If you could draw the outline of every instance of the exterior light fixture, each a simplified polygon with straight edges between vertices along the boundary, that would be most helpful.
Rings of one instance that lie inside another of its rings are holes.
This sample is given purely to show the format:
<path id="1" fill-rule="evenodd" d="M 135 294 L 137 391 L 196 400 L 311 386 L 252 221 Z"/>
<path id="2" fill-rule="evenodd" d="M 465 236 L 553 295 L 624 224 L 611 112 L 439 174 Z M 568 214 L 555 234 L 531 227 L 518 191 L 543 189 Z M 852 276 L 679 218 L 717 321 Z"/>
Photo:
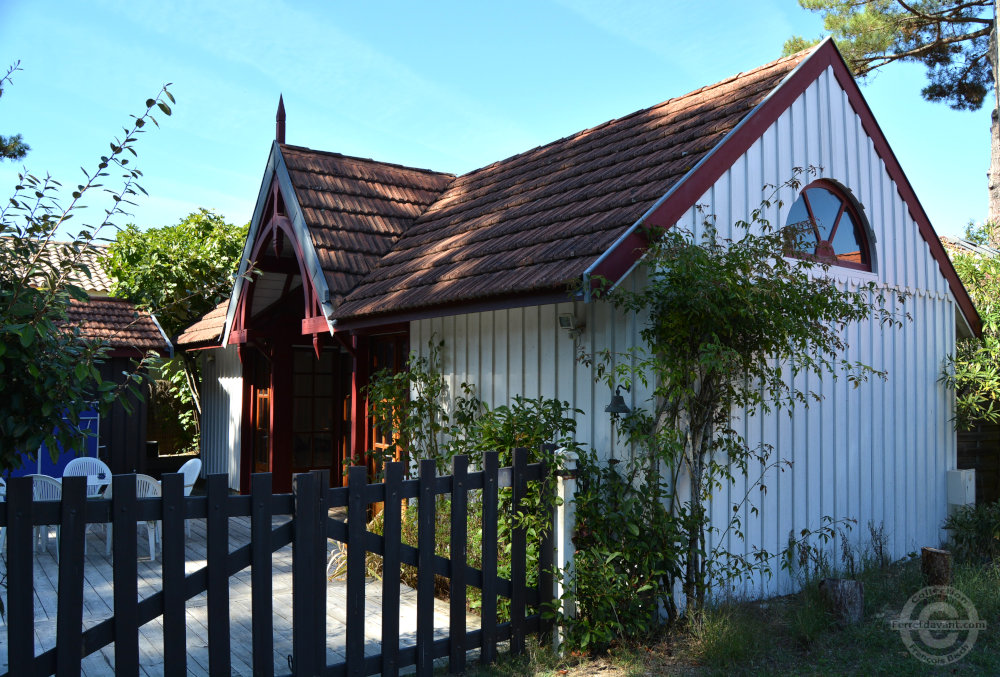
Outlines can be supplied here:
<path id="1" fill-rule="evenodd" d="M 624 397 L 620 393 L 622 386 L 616 386 L 616 391 L 611 400 L 610 404 L 605 408 L 605 412 L 611 414 L 614 419 L 620 416 L 629 414 L 631 410 L 624 401 Z"/>

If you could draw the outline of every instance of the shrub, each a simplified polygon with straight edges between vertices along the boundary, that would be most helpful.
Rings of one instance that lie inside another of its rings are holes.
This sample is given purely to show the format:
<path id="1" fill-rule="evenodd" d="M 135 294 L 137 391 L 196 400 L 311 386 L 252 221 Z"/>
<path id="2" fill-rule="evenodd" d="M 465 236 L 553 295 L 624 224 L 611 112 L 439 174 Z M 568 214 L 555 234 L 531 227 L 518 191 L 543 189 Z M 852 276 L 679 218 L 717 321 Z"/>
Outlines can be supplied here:
<path id="1" fill-rule="evenodd" d="M 944 528 L 951 532 L 951 546 L 956 558 L 972 562 L 1000 562 L 1000 501 L 990 504 L 963 506 L 945 520 Z"/>

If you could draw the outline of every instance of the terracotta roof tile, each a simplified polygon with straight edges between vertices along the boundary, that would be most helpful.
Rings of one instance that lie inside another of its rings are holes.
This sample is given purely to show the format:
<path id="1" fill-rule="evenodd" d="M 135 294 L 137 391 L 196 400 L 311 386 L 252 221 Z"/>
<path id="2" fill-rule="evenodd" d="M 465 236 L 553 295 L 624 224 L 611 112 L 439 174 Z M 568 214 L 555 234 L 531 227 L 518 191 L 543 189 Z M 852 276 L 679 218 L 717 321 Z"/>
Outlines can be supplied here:
<path id="1" fill-rule="evenodd" d="M 332 293 L 337 300 L 352 290 L 386 252 L 394 245 L 405 230 L 441 193 L 454 179 L 453 175 L 313 150 L 295 146 L 281 145 L 280 149 L 322 270 Z"/>
<path id="2" fill-rule="evenodd" d="M 220 345 L 229 302 L 228 299 L 220 303 L 201 318 L 182 332 L 176 339 L 176 344 L 180 347 L 187 349 L 204 345 Z"/>
<path id="3" fill-rule="evenodd" d="M 149 313 L 137 311 L 133 303 L 127 300 L 103 297 L 93 297 L 85 302 L 73 301 L 69 310 L 69 324 L 79 327 L 82 337 L 104 341 L 114 349 L 134 349 L 141 352 L 156 351 L 167 354 L 169 346 Z"/>
<path id="4" fill-rule="evenodd" d="M 506 294 L 557 290 L 575 282 L 597 257 L 709 152 L 807 55 L 800 53 L 529 151 L 456 178 L 407 228 L 405 218 L 413 212 L 400 206 L 393 214 L 402 217 L 397 242 L 334 312 L 334 318 L 345 319 Z M 383 207 L 387 202 L 368 197 L 368 208 Z"/>

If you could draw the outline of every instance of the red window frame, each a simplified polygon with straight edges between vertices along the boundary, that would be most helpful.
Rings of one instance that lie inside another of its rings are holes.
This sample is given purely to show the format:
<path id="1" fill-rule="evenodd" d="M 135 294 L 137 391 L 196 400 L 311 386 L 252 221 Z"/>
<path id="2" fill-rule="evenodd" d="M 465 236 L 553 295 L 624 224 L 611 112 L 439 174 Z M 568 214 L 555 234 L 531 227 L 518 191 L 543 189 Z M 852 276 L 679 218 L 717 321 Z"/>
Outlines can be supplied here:
<path id="1" fill-rule="evenodd" d="M 812 255 L 814 258 L 830 265 L 869 272 L 873 271 L 871 251 L 867 231 L 867 222 L 859 209 L 855 200 L 845 189 L 833 182 L 826 180 L 817 180 L 803 187 L 789 211 L 789 219 L 795 205 L 801 200 L 805 206 L 816 242 L 816 248 Z M 807 192 L 816 188 L 821 188 L 833 194 L 841 203 L 827 240 L 821 239 L 817 221 Z M 843 220 L 842 216 L 846 211 L 855 224 L 861 253 L 861 262 L 855 262 L 838 258 L 837 253 L 832 247 L 832 243 Z M 786 227 L 794 224 L 786 222 Z"/>

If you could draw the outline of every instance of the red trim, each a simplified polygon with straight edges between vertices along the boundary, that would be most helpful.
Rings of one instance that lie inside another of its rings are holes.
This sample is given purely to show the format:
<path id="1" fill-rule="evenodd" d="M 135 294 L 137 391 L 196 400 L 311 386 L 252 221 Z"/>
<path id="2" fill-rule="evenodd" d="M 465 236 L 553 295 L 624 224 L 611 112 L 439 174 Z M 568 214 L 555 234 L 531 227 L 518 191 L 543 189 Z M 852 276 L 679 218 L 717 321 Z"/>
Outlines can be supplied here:
<path id="1" fill-rule="evenodd" d="M 301 321 L 301 334 L 304 335 L 320 333 L 329 333 L 329 327 L 326 318 L 322 316 L 315 316 L 311 317 L 307 317 Z"/>
<path id="2" fill-rule="evenodd" d="M 367 435 L 369 423 L 367 413 L 367 400 L 363 392 L 368 383 L 369 377 L 369 339 L 364 336 L 353 336 L 353 365 L 351 405 L 352 409 L 351 424 L 351 452 L 352 458 L 358 458 L 368 450 Z"/>
<path id="3" fill-rule="evenodd" d="M 718 146 L 710 156 L 677 186 L 672 195 L 643 220 L 647 228 L 669 228 L 678 221 L 802 94 L 829 66 L 833 72 L 886 167 L 920 232 L 928 246 L 971 328 L 976 335 L 982 335 L 981 321 L 972 301 L 960 280 L 949 258 L 852 75 L 832 40 L 823 43 L 794 70 L 790 76 L 774 90 L 772 95 Z M 617 281 L 645 252 L 645 244 L 631 236 L 617 246 L 593 273 Z"/>
<path id="4" fill-rule="evenodd" d="M 363 333 L 358 331 L 364 329 L 383 331 L 389 326 L 422 319 L 442 317 L 463 314 L 572 301 L 573 298 L 568 290 L 536 292 L 468 301 L 464 301 L 436 306 L 430 306 L 410 311 L 403 311 L 378 315 L 367 315 L 354 319 L 337 320 L 335 331 L 350 331 L 354 333 Z M 362 332 L 368 334 L 374 332 Z"/>

